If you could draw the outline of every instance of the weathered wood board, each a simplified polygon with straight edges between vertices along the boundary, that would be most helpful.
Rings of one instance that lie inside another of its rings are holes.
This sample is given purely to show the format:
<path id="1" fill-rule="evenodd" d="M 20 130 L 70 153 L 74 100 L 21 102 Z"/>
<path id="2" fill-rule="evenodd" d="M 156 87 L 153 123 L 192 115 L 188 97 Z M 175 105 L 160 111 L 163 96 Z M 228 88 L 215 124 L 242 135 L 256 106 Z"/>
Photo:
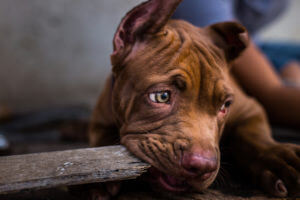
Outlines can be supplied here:
<path id="1" fill-rule="evenodd" d="M 31 189 L 39 189 L 56 187 L 61 186 L 74 185 L 119 180 L 134 179 L 143 173 L 150 166 L 131 155 L 123 146 L 109 146 L 107 147 L 91 148 L 72 150 L 51 152 L 20 155 L 12 156 L 0 157 L 0 194 L 6 194 Z"/>

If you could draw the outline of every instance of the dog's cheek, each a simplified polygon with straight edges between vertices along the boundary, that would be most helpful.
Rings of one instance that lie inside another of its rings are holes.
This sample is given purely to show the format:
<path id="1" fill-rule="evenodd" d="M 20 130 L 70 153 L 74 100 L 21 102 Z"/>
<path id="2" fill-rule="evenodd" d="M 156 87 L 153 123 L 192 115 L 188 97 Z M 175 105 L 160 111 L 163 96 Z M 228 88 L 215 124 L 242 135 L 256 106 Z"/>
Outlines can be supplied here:
<path id="1" fill-rule="evenodd" d="M 228 118 L 228 113 L 225 115 L 221 113 L 218 113 L 217 118 L 218 134 L 217 133 L 218 137 L 219 140 L 223 132 L 227 118 Z"/>
<path id="2" fill-rule="evenodd" d="M 152 165 L 153 165 L 153 160 L 148 156 L 146 154 L 142 149 L 141 147 L 141 143 L 147 138 L 142 135 L 128 134 L 130 135 L 126 135 L 121 138 L 121 144 L 125 146 L 130 152 L 142 160 Z"/>

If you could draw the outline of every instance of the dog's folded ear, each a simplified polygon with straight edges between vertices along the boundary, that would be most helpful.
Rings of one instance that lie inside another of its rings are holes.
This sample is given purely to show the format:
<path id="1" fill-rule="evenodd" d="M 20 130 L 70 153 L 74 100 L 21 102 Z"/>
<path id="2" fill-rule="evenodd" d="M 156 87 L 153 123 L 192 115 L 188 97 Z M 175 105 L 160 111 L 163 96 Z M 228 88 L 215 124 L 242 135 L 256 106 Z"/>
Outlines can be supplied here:
<path id="1" fill-rule="evenodd" d="M 134 8 L 126 14 L 126 15 L 122 20 L 114 36 L 113 45 L 114 51 L 112 55 L 112 63 L 114 56 L 122 56 L 122 54 L 127 53 L 135 42 L 139 39 L 143 38 L 144 34 L 151 33 L 149 34 L 154 34 L 160 30 L 167 22 L 181 1 L 182 0 L 150 0 L 143 3 Z"/>
<path id="2" fill-rule="evenodd" d="M 213 37 L 213 42 L 219 47 L 224 50 L 225 55 L 228 62 L 232 61 L 233 60 L 240 55 L 241 52 L 248 46 L 249 40 L 248 33 L 245 27 L 240 24 L 236 22 L 223 22 L 221 23 L 217 23 L 209 26 L 206 28 L 210 31 L 209 32 Z"/>

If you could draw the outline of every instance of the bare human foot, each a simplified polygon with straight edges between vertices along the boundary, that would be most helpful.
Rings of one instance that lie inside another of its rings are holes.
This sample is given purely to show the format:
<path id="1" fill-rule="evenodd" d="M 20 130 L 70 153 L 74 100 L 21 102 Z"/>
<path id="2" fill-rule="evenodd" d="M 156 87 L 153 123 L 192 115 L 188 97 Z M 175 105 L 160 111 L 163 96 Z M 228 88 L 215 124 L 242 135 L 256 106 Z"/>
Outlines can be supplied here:
<path id="1" fill-rule="evenodd" d="M 280 75 L 283 80 L 288 84 L 290 84 L 300 86 L 300 62 L 296 61 L 291 61 L 284 66 L 280 72 Z"/>

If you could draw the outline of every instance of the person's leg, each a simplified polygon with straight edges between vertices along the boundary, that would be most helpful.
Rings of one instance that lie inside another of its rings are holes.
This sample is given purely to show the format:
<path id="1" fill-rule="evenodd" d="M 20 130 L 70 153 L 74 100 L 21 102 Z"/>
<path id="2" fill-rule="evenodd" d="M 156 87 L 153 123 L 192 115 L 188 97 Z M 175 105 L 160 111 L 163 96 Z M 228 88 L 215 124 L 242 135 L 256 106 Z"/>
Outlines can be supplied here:
<path id="1" fill-rule="evenodd" d="M 256 45 L 252 43 L 245 51 L 233 64 L 232 70 L 235 75 L 244 89 L 249 93 L 255 97 L 263 104 L 272 120 L 282 125 L 292 125 L 300 127 L 300 108 L 299 104 L 300 100 L 300 87 L 292 87 L 285 85 L 281 78 L 272 66 L 272 65 L 260 50 L 256 46 Z"/>
<path id="2" fill-rule="evenodd" d="M 266 55 L 272 63 L 276 70 L 284 81 L 288 84 L 295 84 L 299 85 L 300 81 L 300 44 L 296 44 L 280 42 L 267 42 L 265 43 L 261 43 L 260 46 L 262 50 Z"/>
<path id="3" fill-rule="evenodd" d="M 288 84 L 300 86 L 300 65 L 299 61 L 292 61 L 288 63 L 281 69 L 280 74 L 280 75 L 284 81 Z"/>

